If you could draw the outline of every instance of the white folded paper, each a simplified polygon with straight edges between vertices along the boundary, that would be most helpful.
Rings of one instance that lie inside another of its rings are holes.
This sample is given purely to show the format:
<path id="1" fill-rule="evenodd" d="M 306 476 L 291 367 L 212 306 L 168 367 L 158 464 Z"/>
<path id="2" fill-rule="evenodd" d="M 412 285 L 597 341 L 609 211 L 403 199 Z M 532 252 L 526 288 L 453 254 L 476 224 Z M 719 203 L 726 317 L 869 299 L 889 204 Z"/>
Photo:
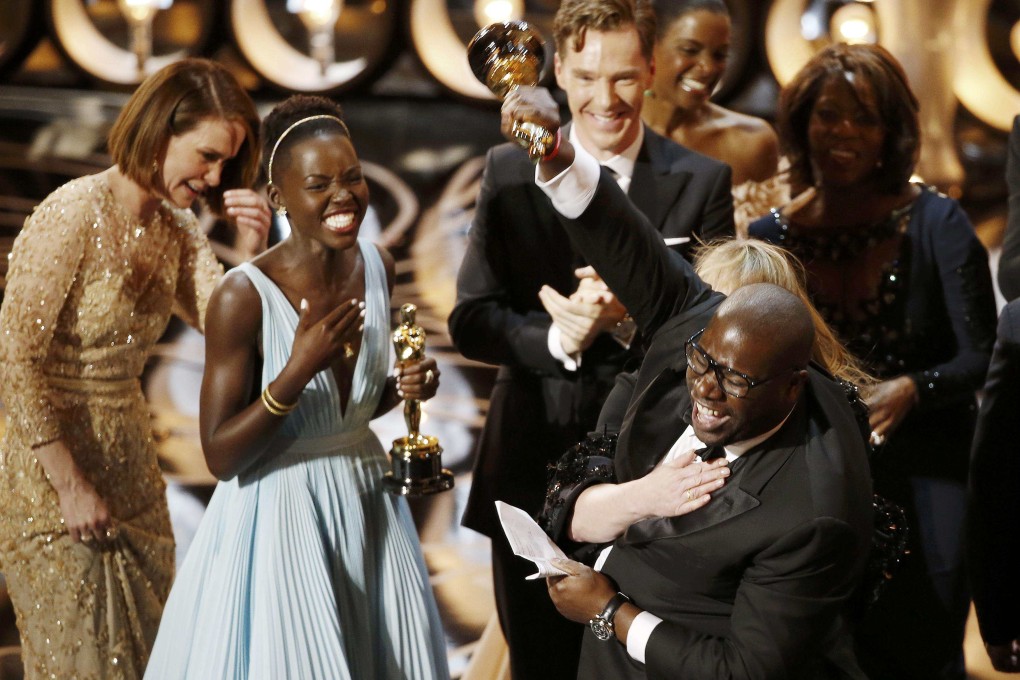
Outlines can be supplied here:
<path id="1" fill-rule="evenodd" d="M 556 575 L 568 575 L 566 572 L 552 565 L 551 561 L 558 558 L 568 559 L 564 552 L 550 539 L 528 513 L 516 507 L 496 500 L 495 504 L 501 524 L 514 554 L 534 562 L 538 568 L 537 573 L 526 578 L 530 580 Z"/>

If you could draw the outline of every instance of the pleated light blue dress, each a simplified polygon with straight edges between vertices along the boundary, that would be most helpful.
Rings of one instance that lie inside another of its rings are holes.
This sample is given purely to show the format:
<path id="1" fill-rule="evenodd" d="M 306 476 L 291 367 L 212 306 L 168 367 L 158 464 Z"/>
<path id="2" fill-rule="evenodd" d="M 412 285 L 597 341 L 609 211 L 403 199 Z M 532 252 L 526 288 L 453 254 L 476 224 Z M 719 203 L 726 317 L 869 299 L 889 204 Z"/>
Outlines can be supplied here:
<path id="1" fill-rule="evenodd" d="M 347 412 L 342 414 L 339 393 L 331 370 L 320 372 L 302 393 L 299 407 L 285 418 L 278 437 L 278 447 L 240 477 L 219 483 L 171 591 L 145 679 L 304 680 L 449 679 L 443 631 L 406 500 L 387 494 L 380 483 L 388 464 L 383 447 L 368 425 L 382 392 L 389 363 L 389 299 L 384 265 L 374 244 L 358 240 L 365 263 L 366 312 L 362 347 L 356 365 Z M 251 280 L 262 298 L 264 363 L 262 387 L 279 374 L 289 356 L 299 315 L 276 285 L 251 263 L 239 267 Z"/>

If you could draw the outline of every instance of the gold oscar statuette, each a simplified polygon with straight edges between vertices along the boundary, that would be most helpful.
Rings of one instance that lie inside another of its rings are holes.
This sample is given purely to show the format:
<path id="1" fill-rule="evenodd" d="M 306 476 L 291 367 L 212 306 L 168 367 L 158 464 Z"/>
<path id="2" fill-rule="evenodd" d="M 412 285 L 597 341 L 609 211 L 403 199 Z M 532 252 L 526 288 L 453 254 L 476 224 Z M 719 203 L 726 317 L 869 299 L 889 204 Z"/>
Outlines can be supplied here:
<path id="1" fill-rule="evenodd" d="M 418 399 L 406 399 L 404 403 L 404 416 L 409 435 L 394 440 L 390 453 L 391 470 L 385 474 L 383 482 L 386 489 L 395 495 L 421 496 L 451 489 L 454 484 L 453 474 L 442 466 L 441 456 L 442 448 L 435 437 L 420 434 L 421 405 Z M 400 310 L 401 321 L 392 334 L 398 367 L 419 362 L 424 356 L 426 332 L 415 320 L 417 306 L 405 303 Z"/>
<path id="2" fill-rule="evenodd" d="M 467 48 L 469 64 L 474 75 L 500 99 L 504 99 L 508 92 L 519 86 L 534 86 L 538 84 L 546 60 L 542 37 L 524 21 L 508 21 L 491 24 L 480 30 L 472 39 Z M 512 132 L 520 144 L 527 149 L 532 160 L 536 161 L 550 152 L 555 144 L 556 136 L 536 123 L 514 122 Z"/>

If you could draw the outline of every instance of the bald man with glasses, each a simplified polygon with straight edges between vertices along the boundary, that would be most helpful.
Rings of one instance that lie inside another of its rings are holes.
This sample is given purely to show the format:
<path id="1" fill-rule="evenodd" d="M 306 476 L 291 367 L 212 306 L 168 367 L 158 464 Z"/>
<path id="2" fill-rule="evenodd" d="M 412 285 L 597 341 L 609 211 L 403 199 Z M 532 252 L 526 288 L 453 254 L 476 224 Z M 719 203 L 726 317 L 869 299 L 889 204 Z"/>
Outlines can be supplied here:
<path id="1" fill-rule="evenodd" d="M 854 658 L 845 612 L 867 559 L 872 520 L 870 478 L 862 433 L 842 387 L 809 363 L 813 333 L 810 316 L 796 295 L 768 283 L 745 286 L 727 298 L 711 290 L 682 258 L 672 253 L 589 155 L 565 144 L 556 157 L 540 163 L 535 175 L 572 242 L 620 298 L 650 341 L 619 436 L 614 465 L 618 483 L 578 484 L 564 501 L 570 505 L 562 539 L 607 544 L 592 569 L 571 561 L 563 564 L 570 576 L 549 578 L 549 591 L 559 611 L 569 619 L 590 624 L 582 645 L 579 679 L 744 678 L 798 680 L 865 678 Z M 504 101 L 504 121 L 529 120 L 555 130 L 560 120 L 549 95 L 540 89 L 521 89 Z M 692 463 L 700 475 L 677 475 L 696 450 L 712 462 Z M 652 511 L 656 498 L 673 494 L 664 511 Z"/>

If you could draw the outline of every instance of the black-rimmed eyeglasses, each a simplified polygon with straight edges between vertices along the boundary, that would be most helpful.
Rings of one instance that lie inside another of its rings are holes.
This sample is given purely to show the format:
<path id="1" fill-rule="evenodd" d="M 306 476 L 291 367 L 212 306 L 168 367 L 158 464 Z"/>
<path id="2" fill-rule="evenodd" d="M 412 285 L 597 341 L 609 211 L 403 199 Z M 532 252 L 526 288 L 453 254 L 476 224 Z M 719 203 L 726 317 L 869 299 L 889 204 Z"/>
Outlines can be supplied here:
<path id="1" fill-rule="evenodd" d="M 714 373 L 719 386 L 726 394 L 738 398 L 744 398 L 752 388 L 757 387 L 775 378 L 776 376 L 758 380 L 736 370 L 718 363 L 697 342 L 706 329 L 701 329 L 685 342 L 685 350 L 687 365 L 694 374 L 701 376 L 711 369 Z"/>

